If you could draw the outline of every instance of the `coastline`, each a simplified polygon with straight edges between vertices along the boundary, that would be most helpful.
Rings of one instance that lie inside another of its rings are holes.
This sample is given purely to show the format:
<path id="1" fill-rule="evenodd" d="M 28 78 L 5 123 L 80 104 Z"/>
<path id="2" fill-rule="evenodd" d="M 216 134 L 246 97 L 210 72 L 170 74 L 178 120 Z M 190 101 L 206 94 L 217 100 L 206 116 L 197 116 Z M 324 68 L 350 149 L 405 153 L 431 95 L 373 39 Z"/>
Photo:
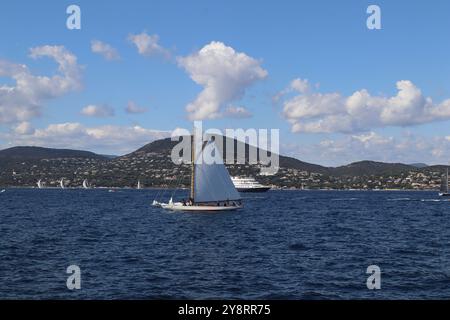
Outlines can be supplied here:
<path id="1" fill-rule="evenodd" d="M 307 192 L 312 191 L 320 191 L 324 192 L 329 191 L 355 191 L 359 192 L 363 191 L 374 192 L 434 192 L 439 192 L 439 189 L 328 189 L 330 188 L 324 189 L 319 188 L 315 189 L 288 188 L 282 188 L 272 187 L 269 191 L 303 191 Z M 97 189 L 102 190 L 108 190 L 112 189 L 117 190 L 137 190 L 141 191 L 146 190 L 190 190 L 186 187 L 177 188 L 160 186 L 156 187 L 143 187 L 140 189 L 133 187 L 125 186 L 127 187 L 107 187 L 109 186 L 91 187 L 86 189 L 81 186 L 80 187 L 65 187 L 64 190 L 93 190 Z M 40 189 L 35 186 L 0 186 L 0 189 Z M 56 187 L 45 187 L 41 188 L 41 189 L 58 190 L 62 188 L 54 186 Z"/>

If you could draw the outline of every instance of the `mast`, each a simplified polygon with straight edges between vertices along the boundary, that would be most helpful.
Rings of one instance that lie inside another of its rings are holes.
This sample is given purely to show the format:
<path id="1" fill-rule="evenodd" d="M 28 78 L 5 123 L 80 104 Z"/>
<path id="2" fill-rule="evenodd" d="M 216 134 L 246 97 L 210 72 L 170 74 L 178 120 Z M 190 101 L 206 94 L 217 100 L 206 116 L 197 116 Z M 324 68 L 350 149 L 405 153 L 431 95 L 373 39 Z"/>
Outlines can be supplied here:
<path id="1" fill-rule="evenodd" d="M 190 193 L 190 197 L 192 200 L 192 202 L 194 202 L 194 198 L 195 192 L 194 188 L 195 182 L 195 152 L 194 148 L 195 144 L 194 138 L 195 128 L 193 129 L 193 133 L 191 137 L 191 180 Z"/>

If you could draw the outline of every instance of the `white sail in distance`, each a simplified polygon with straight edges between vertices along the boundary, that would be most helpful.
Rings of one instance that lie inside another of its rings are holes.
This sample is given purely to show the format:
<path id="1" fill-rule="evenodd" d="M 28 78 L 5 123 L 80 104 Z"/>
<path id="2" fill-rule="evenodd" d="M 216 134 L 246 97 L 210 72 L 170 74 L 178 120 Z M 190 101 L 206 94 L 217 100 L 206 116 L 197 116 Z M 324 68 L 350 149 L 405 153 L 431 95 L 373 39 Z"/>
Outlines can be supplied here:
<path id="1" fill-rule="evenodd" d="M 448 181 L 449 181 L 448 169 L 447 167 L 446 173 L 443 178 L 442 180 L 441 187 L 441 192 L 446 193 L 450 192 L 449 191 L 448 185 L 449 185 Z"/>
<path id="2" fill-rule="evenodd" d="M 65 188 L 64 183 L 63 177 L 60 181 L 60 186 L 63 190 Z"/>
<path id="3" fill-rule="evenodd" d="M 83 183 L 83 187 L 84 189 L 88 189 L 88 186 L 87 179 L 84 179 Z"/>
<path id="4" fill-rule="evenodd" d="M 43 186 L 40 178 L 37 183 L 37 185 L 39 189 L 43 187 Z"/>

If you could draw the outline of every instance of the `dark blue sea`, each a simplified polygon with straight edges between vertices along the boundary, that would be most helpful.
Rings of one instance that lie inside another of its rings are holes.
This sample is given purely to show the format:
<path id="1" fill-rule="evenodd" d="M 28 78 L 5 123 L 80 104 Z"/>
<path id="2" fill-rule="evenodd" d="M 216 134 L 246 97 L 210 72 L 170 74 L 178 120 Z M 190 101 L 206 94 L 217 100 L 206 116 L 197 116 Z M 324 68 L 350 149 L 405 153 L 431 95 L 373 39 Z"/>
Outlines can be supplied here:
<path id="1" fill-rule="evenodd" d="M 111 193 L 106 190 L 8 189 L 0 195 L 0 298 L 7 299 L 313 299 L 450 299 L 450 201 L 439 198 L 435 192 L 303 191 L 270 191 L 266 193 L 244 195 L 245 208 L 239 211 L 210 214 L 172 213 L 150 206 L 159 190 L 120 190 Z M 369 290 L 366 285 L 368 265 L 378 265 L 381 270 L 381 290 Z M 66 268 L 74 264 L 81 268 L 81 290 L 68 290 Z"/>

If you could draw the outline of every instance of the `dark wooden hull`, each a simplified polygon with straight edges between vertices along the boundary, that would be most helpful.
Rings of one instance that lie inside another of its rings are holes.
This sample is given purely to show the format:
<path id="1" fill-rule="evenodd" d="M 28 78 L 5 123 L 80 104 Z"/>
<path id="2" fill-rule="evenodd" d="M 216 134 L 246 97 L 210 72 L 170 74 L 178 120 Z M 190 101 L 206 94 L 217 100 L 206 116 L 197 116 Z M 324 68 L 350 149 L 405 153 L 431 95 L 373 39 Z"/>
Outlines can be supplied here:
<path id="1" fill-rule="evenodd" d="M 450 197 L 450 193 L 439 193 L 439 196 L 446 197 Z"/>

